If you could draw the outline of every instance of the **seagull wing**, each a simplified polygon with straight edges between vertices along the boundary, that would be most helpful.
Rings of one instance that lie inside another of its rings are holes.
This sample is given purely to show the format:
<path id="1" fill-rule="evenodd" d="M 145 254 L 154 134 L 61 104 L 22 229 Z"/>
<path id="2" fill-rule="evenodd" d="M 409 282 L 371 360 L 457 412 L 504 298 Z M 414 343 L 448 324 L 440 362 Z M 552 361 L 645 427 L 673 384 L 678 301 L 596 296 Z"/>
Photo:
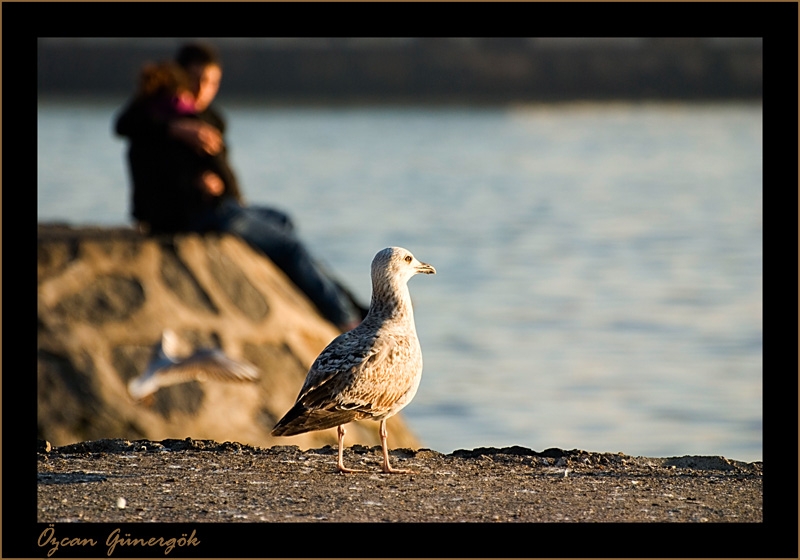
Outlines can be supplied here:
<path id="1" fill-rule="evenodd" d="M 392 353 L 395 343 L 393 339 L 374 336 L 366 341 L 350 337 L 342 343 L 321 353 L 310 369 L 308 376 L 297 400 L 308 407 L 327 407 L 334 405 L 340 408 L 350 409 L 348 402 L 342 402 L 340 395 L 348 392 L 370 369 L 386 360 Z"/>
<path id="2" fill-rule="evenodd" d="M 379 386 L 387 367 L 391 368 L 398 355 L 398 349 L 402 347 L 394 337 L 374 337 L 367 344 L 362 338 L 357 345 L 354 337 L 347 337 L 345 332 L 321 353 L 312 366 L 295 404 L 278 423 L 273 431 L 273 435 L 291 435 L 328 428 L 375 415 L 381 415 L 384 407 L 392 404 L 396 397 L 389 395 L 390 403 L 386 403 Z M 401 396 L 407 389 L 396 391 Z"/>
<path id="3" fill-rule="evenodd" d="M 355 370 L 349 384 L 339 392 L 337 407 L 360 412 L 361 417 L 380 417 L 389 412 L 395 404 L 405 396 L 414 383 L 422 362 L 416 360 L 410 340 L 404 336 L 391 336 L 385 335 L 376 341 L 373 351 Z"/>

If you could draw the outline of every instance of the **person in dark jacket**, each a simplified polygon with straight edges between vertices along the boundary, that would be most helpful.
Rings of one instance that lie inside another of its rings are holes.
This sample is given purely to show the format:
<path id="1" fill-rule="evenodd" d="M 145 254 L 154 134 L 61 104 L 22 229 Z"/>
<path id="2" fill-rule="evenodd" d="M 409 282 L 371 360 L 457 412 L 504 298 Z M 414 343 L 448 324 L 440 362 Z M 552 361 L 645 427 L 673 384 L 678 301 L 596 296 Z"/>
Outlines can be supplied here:
<path id="1" fill-rule="evenodd" d="M 128 156 L 133 185 L 132 214 L 142 227 L 151 233 L 169 233 L 197 229 L 197 216 L 214 209 L 224 198 L 230 197 L 241 203 L 241 198 L 234 175 L 227 163 L 224 144 L 215 144 L 213 149 L 191 144 L 187 137 L 174 134 L 173 130 L 197 130 L 207 121 L 211 132 L 224 131 L 224 121 L 213 111 L 198 111 L 193 82 L 188 73 L 174 61 L 156 64 L 145 64 L 140 74 L 139 88 L 134 99 L 117 119 L 116 132 L 131 139 Z"/>
<path id="2" fill-rule="evenodd" d="M 344 331 L 355 327 L 367 312 L 344 287 L 313 259 L 297 236 L 291 218 L 283 212 L 270 208 L 244 205 L 235 174 L 229 164 L 224 140 L 225 120 L 211 105 L 218 91 L 222 73 L 219 58 L 211 47 L 200 44 L 188 44 L 179 49 L 175 66 L 166 63 L 145 66 L 140 77 L 139 91 L 116 118 L 115 132 L 129 140 L 128 162 L 132 186 L 131 213 L 141 229 L 152 234 L 183 232 L 225 232 L 237 235 L 268 256 L 309 298 L 326 318 Z"/>

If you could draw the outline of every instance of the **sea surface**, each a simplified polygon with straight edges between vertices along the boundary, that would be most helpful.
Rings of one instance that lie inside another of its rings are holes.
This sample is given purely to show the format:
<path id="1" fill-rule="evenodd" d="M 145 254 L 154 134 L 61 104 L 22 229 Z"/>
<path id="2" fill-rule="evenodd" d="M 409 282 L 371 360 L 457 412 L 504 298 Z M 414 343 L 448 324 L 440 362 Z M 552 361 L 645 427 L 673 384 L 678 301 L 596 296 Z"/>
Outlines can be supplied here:
<path id="1" fill-rule="evenodd" d="M 415 277 L 409 282 L 425 364 L 420 390 L 403 415 L 424 446 L 446 453 L 461 448 L 519 445 L 539 450 L 552 447 L 649 456 L 718 455 L 745 461 L 762 460 L 762 106 L 757 103 L 732 104 L 562 104 L 487 108 L 453 107 L 290 108 L 240 104 L 224 105 L 232 161 L 249 204 L 274 206 L 290 213 L 309 249 L 366 303 L 370 297 L 369 262 L 385 246 L 402 245 L 437 268 L 437 275 Z M 113 120 L 124 99 L 72 100 L 41 99 L 38 106 L 38 219 L 82 225 L 128 225 L 129 190 L 123 139 L 113 136 Z"/>

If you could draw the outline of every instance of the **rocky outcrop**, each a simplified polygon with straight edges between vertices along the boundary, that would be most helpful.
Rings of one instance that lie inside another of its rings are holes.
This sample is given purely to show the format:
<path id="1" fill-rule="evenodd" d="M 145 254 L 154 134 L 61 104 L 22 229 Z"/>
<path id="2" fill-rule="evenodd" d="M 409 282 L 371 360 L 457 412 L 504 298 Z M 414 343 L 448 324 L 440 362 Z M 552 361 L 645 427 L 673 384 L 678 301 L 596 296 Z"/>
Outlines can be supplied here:
<path id="1" fill-rule="evenodd" d="M 339 332 L 321 317 L 307 299 L 271 261 L 234 236 L 192 234 L 147 238 L 128 228 L 76 228 L 40 224 L 38 236 L 38 436 L 58 445 L 100 438 L 159 439 L 192 437 L 265 446 L 290 444 L 305 448 L 336 443 L 335 429 L 285 438 L 274 438 L 268 434 L 278 419 L 291 407 L 313 359 Z M 219 346 L 232 358 L 246 360 L 260 369 L 262 378 L 256 383 L 202 382 L 194 381 L 160 389 L 148 405 L 137 402 L 127 394 L 127 382 L 144 370 L 155 344 L 166 327 L 175 330 L 188 347 Z M 378 445 L 378 423 L 364 422 L 348 426 L 347 444 Z M 399 416 L 389 420 L 390 447 L 418 447 L 418 443 Z"/>

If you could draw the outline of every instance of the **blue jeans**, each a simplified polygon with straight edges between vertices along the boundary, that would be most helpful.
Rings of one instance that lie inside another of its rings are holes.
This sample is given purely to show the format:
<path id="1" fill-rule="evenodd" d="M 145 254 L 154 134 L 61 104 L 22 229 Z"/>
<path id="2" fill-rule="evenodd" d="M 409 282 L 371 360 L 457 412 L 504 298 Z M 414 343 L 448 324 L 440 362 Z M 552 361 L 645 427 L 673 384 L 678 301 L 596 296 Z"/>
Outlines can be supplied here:
<path id="1" fill-rule="evenodd" d="M 196 232 L 219 231 L 236 235 L 264 253 L 305 293 L 327 320 L 340 327 L 362 319 L 362 314 L 343 290 L 313 259 L 294 233 L 294 227 L 288 215 L 270 208 L 243 206 L 231 199 L 223 199 L 217 207 L 193 218 L 191 229 Z"/>

